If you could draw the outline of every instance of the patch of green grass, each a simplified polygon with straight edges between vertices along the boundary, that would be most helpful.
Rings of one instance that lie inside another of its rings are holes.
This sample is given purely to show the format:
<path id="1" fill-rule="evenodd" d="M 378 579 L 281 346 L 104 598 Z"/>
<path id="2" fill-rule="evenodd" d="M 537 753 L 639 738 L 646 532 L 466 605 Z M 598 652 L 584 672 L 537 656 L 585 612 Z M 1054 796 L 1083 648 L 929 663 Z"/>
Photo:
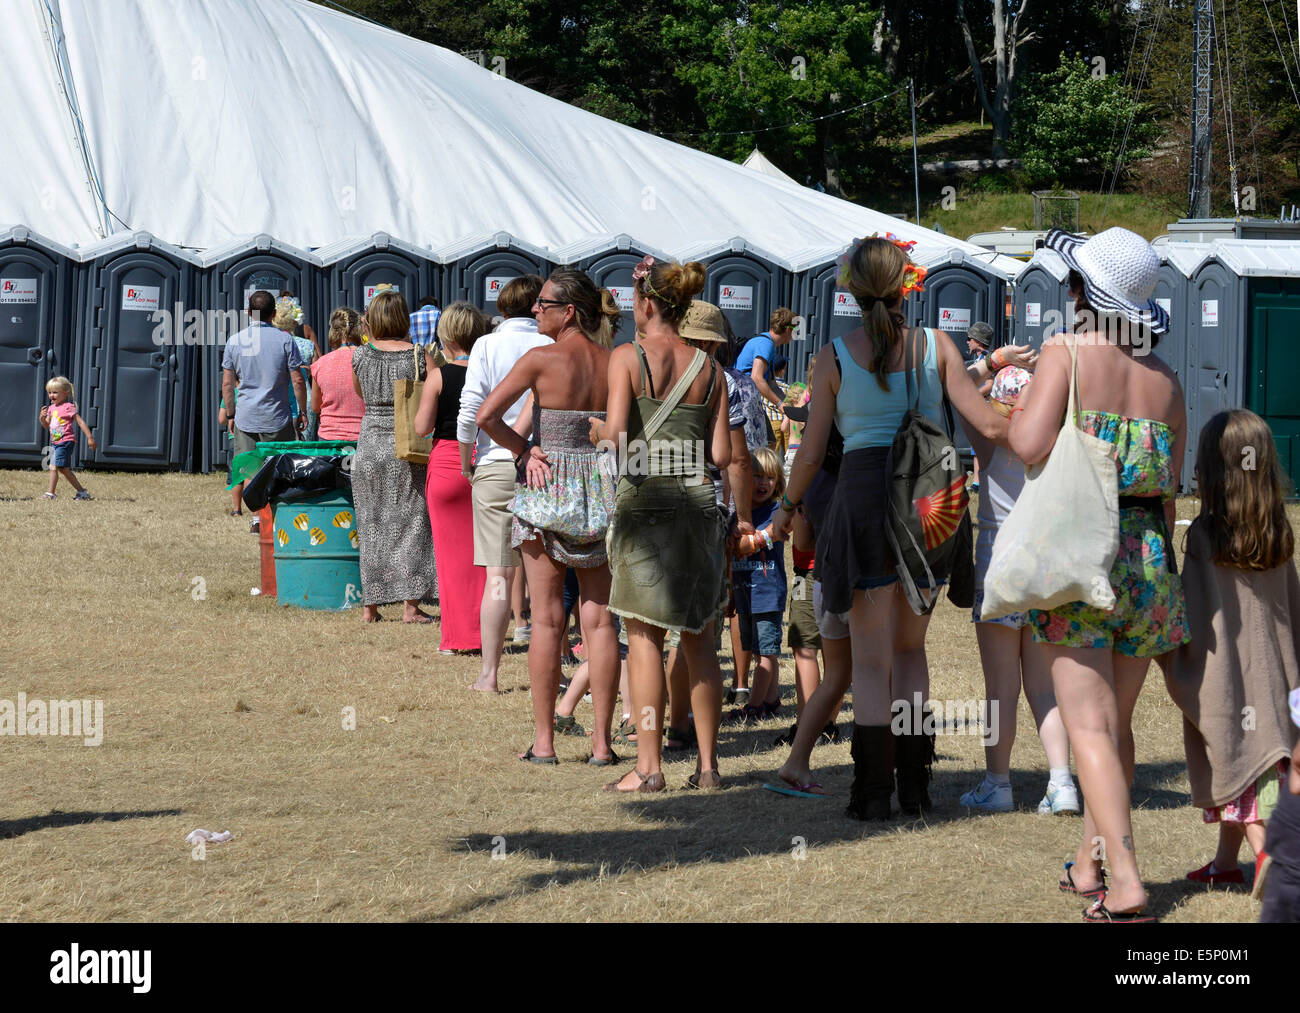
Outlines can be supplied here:
<path id="1" fill-rule="evenodd" d="M 929 197 L 922 193 L 922 224 L 929 228 L 940 227 L 946 234 L 962 239 L 979 232 L 995 231 L 1004 226 L 1020 229 L 1033 229 L 1033 198 L 1030 192 L 1000 193 L 977 190 L 973 184 L 953 182 L 954 192 L 951 208 L 945 208 L 942 193 Z M 1151 239 L 1165 232 L 1168 224 L 1179 216 L 1145 194 L 1117 193 L 1111 196 L 1108 208 L 1106 193 L 1080 192 L 1079 227 L 1092 235 L 1106 228 L 1121 226 Z M 914 205 L 878 209 L 914 214 Z"/>

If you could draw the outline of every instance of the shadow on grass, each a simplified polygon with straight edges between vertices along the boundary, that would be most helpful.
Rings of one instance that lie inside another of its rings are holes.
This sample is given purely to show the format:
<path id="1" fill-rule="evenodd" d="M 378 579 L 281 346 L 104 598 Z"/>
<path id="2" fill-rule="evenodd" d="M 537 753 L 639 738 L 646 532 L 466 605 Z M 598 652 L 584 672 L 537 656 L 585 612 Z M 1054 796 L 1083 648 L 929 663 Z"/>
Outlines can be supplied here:
<path id="1" fill-rule="evenodd" d="M 114 812 L 92 812 L 88 811 L 68 813 L 56 810 L 44 815 L 10 820 L 0 820 L 0 839 L 11 839 L 36 831 L 82 825 L 97 822 L 116 822 L 129 819 L 150 818 L 183 814 L 184 810 L 178 809 Z"/>

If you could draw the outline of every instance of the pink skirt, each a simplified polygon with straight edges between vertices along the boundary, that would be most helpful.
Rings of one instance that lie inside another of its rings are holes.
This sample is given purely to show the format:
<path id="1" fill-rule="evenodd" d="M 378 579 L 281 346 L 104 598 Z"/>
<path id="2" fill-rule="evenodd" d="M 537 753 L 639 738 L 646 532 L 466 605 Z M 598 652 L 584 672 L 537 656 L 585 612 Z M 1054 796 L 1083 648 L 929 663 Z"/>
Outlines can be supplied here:
<path id="1" fill-rule="evenodd" d="M 427 468 L 426 497 L 432 532 L 439 593 L 441 642 L 441 650 L 481 650 L 480 609 L 487 571 L 473 564 L 473 515 L 470 483 L 461 474 L 459 447 L 455 440 L 434 441 Z"/>

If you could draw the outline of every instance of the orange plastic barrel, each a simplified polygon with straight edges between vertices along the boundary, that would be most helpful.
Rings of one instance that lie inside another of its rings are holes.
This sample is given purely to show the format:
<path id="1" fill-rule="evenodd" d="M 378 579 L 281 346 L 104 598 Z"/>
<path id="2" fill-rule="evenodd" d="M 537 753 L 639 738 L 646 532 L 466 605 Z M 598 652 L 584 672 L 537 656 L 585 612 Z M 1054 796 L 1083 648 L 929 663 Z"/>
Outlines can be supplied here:
<path id="1" fill-rule="evenodd" d="M 260 591 L 262 596 L 276 597 L 277 591 L 275 568 L 274 524 L 272 510 L 269 505 L 258 511 L 259 522 L 260 572 L 261 576 Z"/>

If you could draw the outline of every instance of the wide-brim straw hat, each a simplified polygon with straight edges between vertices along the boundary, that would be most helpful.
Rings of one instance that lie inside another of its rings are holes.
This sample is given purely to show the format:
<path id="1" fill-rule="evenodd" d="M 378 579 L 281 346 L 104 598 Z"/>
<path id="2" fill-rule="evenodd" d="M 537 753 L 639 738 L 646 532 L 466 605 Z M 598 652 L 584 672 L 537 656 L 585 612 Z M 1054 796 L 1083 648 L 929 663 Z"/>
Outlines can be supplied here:
<path id="1" fill-rule="evenodd" d="M 1159 277 L 1160 263 L 1154 248 L 1142 237 L 1126 229 L 1113 227 L 1087 239 L 1056 229 L 1051 230 L 1046 237 L 1045 246 L 1059 254 L 1069 267 L 1082 276 L 1086 300 L 1100 314 L 1117 315 L 1156 334 L 1164 334 L 1169 328 L 1169 314 L 1152 299 Z"/>
<path id="2" fill-rule="evenodd" d="M 684 339 L 711 342 L 727 342 L 726 327 L 722 312 L 717 305 L 700 300 L 692 300 L 679 329 L 679 335 Z"/>

